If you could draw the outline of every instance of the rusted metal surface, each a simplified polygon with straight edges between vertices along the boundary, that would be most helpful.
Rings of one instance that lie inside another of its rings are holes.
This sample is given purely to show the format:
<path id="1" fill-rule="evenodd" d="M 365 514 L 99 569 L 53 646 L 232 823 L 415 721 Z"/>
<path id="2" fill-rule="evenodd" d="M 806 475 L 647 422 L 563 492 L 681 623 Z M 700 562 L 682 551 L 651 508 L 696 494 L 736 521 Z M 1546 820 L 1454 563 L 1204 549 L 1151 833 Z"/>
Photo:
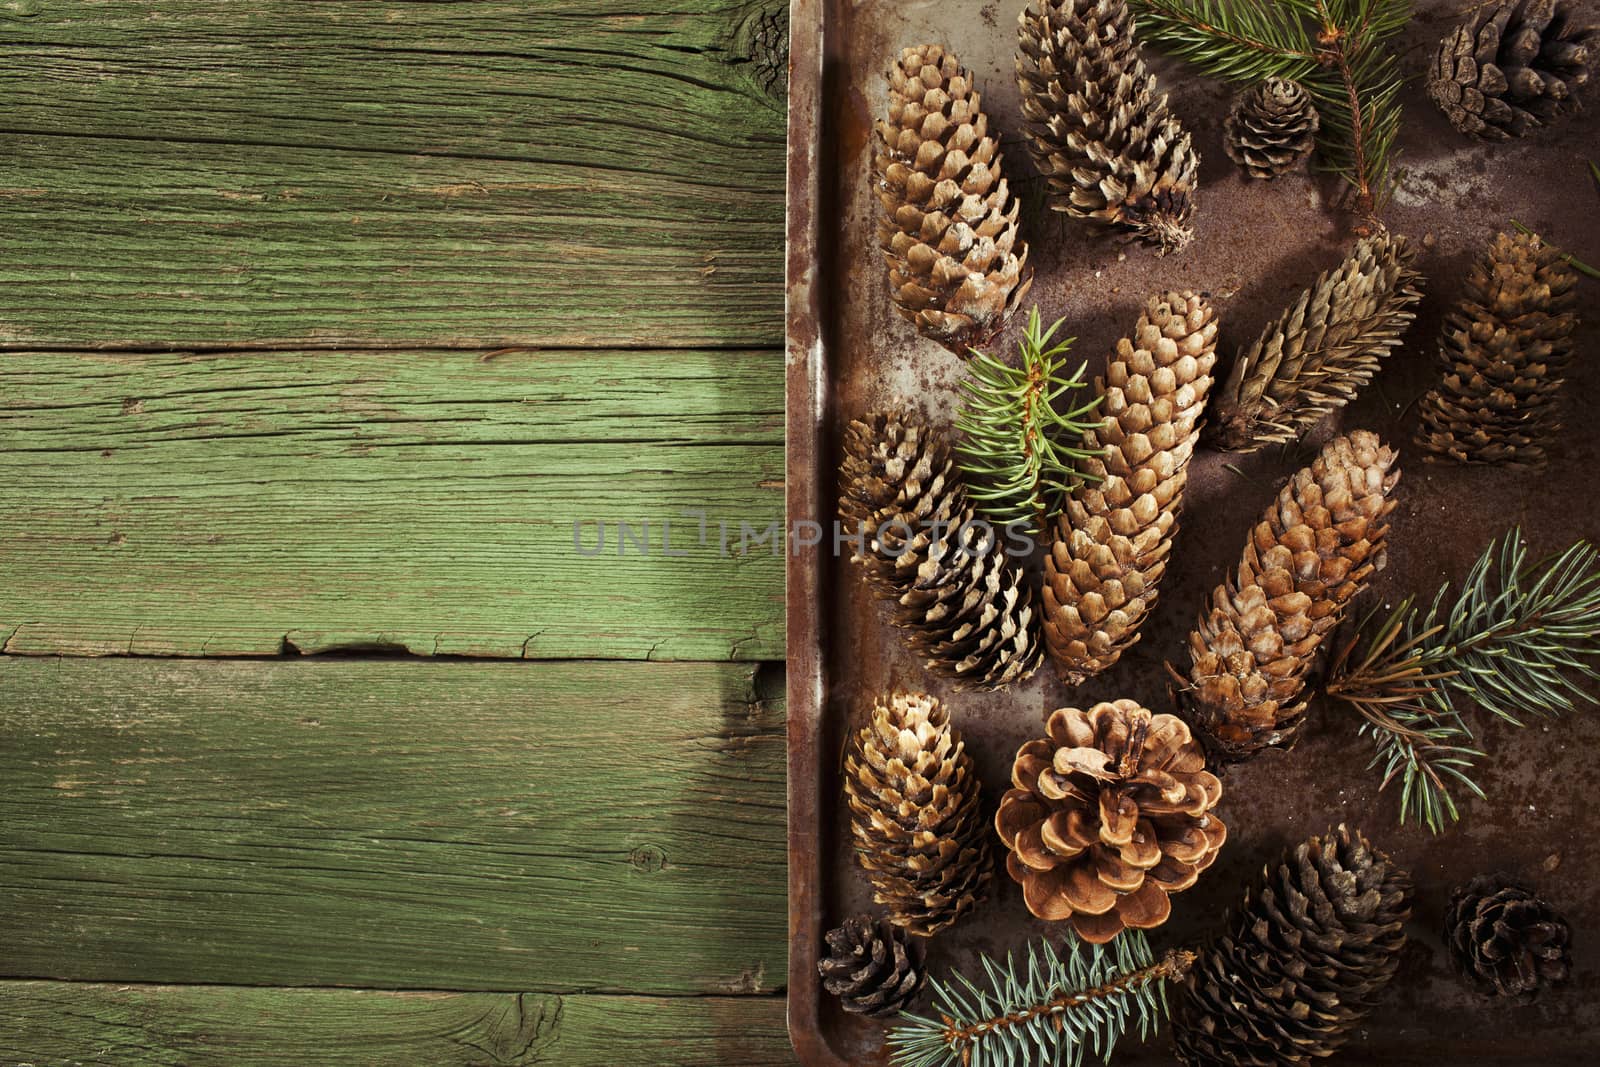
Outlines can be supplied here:
<path id="1" fill-rule="evenodd" d="M 1523 728 L 1482 723 L 1484 801 L 1465 798 L 1462 822 L 1437 837 L 1397 825 L 1398 795 L 1380 791 L 1354 717 L 1318 701 L 1301 744 L 1228 772 L 1221 809 L 1231 840 L 1196 887 L 1174 898 L 1174 918 L 1151 938 L 1156 947 L 1193 943 L 1218 926 L 1249 880 L 1286 845 L 1342 821 L 1356 825 L 1410 870 L 1418 888 L 1411 941 L 1394 987 L 1336 1063 L 1589 1064 L 1600 1034 L 1600 816 L 1591 800 L 1600 740 L 1600 710 Z M 948 701 L 977 761 L 991 806 L 1008 783 L 1011 758 L 1052 708 L 1126 696 L 1168 710 L 1166 659 L 1186 664 L 1183 641 L 1205 596 L 1237 559 L 1249 528 L 1283 479 L 1311 454 L 1304 447 L 1236 457 L 1203 450 L 1195 459 L 1172 565 L 1142 640 L 1113 671 L 1069 690 L 1048 666 L 1029 686 L 1000 696 L 952 693 L 908 652 L 850 565 L 824 545 L 791 557 L 789 579 L 791 1033 L 806 1064 L 880 1064 L 883 1026 L 843 1015 L 818 988 L 815 967 L 823 932 L 851 912 L 872 909 L 868 887 L 852 856 L 838 788 L 842 747 L 880 692 L 898 685 L 931 691 Z M 951 414 L 962 365 L 893 314 L 874 244 L 870 125 L 886 104 L 883 71 L 905 44 L 946 42 L 975 74 L 993 125 L 1005 135 L 1006 173 L 1031 202 L 1037 189 L 1020 143 L 1012 57 L 1019 0 L 978 5 L 967 0 L 794 0 L 791 23 L 788 372 L 790 516 L 832 526 L 840 434 L 848 420 L 904 394 L 942 420 Z M 1435 378 L 1432 356 L 1440 324 L 1475 254 L 1514 216 L 1592 261 L 1600 257 L 1600 204 L 1586 180 L 1582 161 L 1600 157 L 1599 90 L 1589 87 L 1591 109 L 1524 143 L 1482 147 L 1460 137 L 1415 87 L 1405 118 L 1402 185 L 1384 218 L 1419 243 L 1427 296 L 1405 346 L 1352 408 L 1319 427 L 1312 444 L 1343 428 L 1371 427 L 1403 451 L 1388 567 L 1375 584 L 1383 604 L 1460 577 L 1490 538 L 1519 522 L 1538 551 L 1600 535 L 1600 508 L 1593 491 L 1600 452 L 1589 415 L 1600 403 L 1600 283 L 1586 282 L 1578 371 L 1569 385 L 1570 428 L 1543 474 L 1425 464 L 1411 443 L 1411 404 Z M 1331 203 L 1339 187 L 1329 178 L 1297 175 L 1269 184 L 1248 181 L 1225 159 L 1219 127 L 1231 90 L 1160 60 L 1155 65 L 1204 158 L 1195 244 L 1170 258 L 1092 238 L 1079 228 L 1024 206 L 1036 278 L 1031 296 L 1048 320 L 1065 315 L 1078 352 L 1096 369 L 1150 292 L 1201 289 L 1217 300 L 1225 361 L 1320 272 L 1341 260 L 1355 222 Z M 1499 870 L 1541 890 L 1574 925 L 1574 981 L 1533 1007 L 1511 1008 L 1478 1000 L 1450 975 L 1439 935 L 1450 888 L 1480 870 Z M 1064 930 L 1032 920 L 1003 871 L 988 904 L 928 946 L 933 973 Z M 1435 43 L 1470 4 L 1458 0 L 1424 0 L 1400 44 L 1407 74 L 1418 78 Z M 1165 1035 L 1119 1048 L 1116 1063 L 1171 1062 Z M 1584 0 L 1581 13 L 1600 23 L 1600 1 Z"/>

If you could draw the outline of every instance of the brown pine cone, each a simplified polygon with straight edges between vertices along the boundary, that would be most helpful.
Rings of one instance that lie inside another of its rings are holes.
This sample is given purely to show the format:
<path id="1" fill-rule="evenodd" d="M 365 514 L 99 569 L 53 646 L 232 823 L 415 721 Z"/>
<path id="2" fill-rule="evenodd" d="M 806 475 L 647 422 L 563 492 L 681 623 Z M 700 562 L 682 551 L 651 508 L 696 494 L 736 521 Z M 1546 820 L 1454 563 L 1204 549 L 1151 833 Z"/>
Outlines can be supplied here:
<path id="1" fill-rule="evenodd" d="M 1180 707 L 1212 755 L 1223 762 L 1243 762 L 1270 746 L 1292 744 L 1306 710 L 1305 681 L 1325 637 L 1338 624 L 1343 609 L 1383 564 L 1387 526 L 1383 521 L 1396 504 L 1389 496 L 1399 477 L 1394 453 L 1369 431 L 1356 431 L 1328 442 L 1310 467 L 1302 469 L 1284 486 L 1256 526 L 1234 577 L 1217 587 L 1189 639 L 1192 667 L 1179 696 Z"/>
<path id="2" fill-rule="evenodd" d="M 1215 365 L 1216 321 L 1210 302 L 1192 293 L 1167 293 L 1149 300 L 1130 339 L 1120 340 L 1097 387 L 1101 396 L 1102 428 L 1085 436 L 1084 448 L 1104 455 L 1083 465 L 1086 476 L 1067 502 L 1045 560 L 1044 633 L 1050 653 L 1073 685 L 1112 666 L 1138 639 L 1138 628 L 1153 608 L 1177 527 L 1178 513 Z"/>
<path id="3" fill-rule="evenodd" d="M 905 932 L 890 924 L 876 922 L 870 914 L 852 917 L 824 936 L 830 953 L 817 962 L 825 990 L 840 997 L 845 1012 L 881 1017 L 897 1014 L 911 1006 L 922 989 L 924 978 L 920 955 Z"/>
<path id="4" fill-rule="evenodd" d="M 1013 788 L 1003 795 L 995 820 L 996 831 L 1008 849 L 1007 871 L 1023 888 L 1025 902 L 1032 914 L 1047 920 L 1067 920 L 1083 940 L 1103 945 L 1126 928 L 1154 928 L 1170 915 L 1169 895 L 1192 886 L 1226 840 L 1226 828 L 1213 810 L 1222 793 L 1220 781 L 1205 769 L 1205 757 L 1186 725 L 1176 716 L 1152 713 L 1131 700 L 1117 700 L 1088 709 L 1061 708 L 1049 716 L 1046 738 L 1029 742 L 1018 751 L 1012 772 Z"/>
<path id="5" fill-rule="evenodd" d="M 1531 1003 L 1543 989 L 1566 981 L 1570 977 L 1569 930 L 1567 923 L 1547 901 L 1499 876 L 1480 875 L 1453 891 L 1445 922 L 1445 939 L 1456 972 L 1482 992 L 1522 1003 Z"/>
<path id="6" fill-rule="evenodd" d="M 1004 178 L 998 138 L 992 134 L 969 73 L 941 45 L 907 47 L 888 76 L 890 104 L 887 119 L 876 123 L 875 187 L 883 209 L 878 240 L 887 262 L 891 295 L 898 311 L 924 335 L 964 358 L 998 334 L 1032 281 L 1024 272 L 1028 246 L 1018 239 L 1018 209 Z"/>
<path id="7" fill-rule="evenodd" d="M 1320 117 L 1309 92 L 1299 83 L 1288 79 L 1270 78 L 1242 92 L 1235 98 L 1224 124 L 1224 145 L 1228 156 L 1252 177 L 1269 181 L 1290 171 L 1313 151 L 1320 126 Z"/>

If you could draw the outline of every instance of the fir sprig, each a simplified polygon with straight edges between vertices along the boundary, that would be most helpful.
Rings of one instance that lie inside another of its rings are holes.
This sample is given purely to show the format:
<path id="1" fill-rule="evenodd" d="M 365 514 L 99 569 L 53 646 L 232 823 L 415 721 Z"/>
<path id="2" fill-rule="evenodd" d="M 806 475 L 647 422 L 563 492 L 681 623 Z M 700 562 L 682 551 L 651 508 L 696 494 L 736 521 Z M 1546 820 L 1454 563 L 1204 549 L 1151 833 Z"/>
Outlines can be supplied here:
<path id="1" fill-rule="evenodd" d="M 1592 701 L 1577 679 L 1600 677 L 1593 660 L 1600 655 L 1600 550 L 1582 539 L 1554 557 L 1530 563 L 1520 530 L 1514 528 L 1483 551 L 1451 602 L 1448 585 L 1441 587 L 1425 617 L 1409 599 L 1383 619 L 1369 614 L 1333 660 L 1326 691 L 1364 716 L 1363 732 L 1372 735 L 1378 748 L 1372 764 L 1384 766 L 1384 786 L 1399 777 L 1402 783 L 1401 822 L 1413 817 L 1436 833 L 1459 816 L 1450 788 L 1457 784 L 1483 797 L 1471 774 L 1475 760 L 1486 754 L 1471 746 L 1473 732 L 1463 713 L 1466 702 L 1520 727 L 1527 717 L 1559 714 Z"/>
<path id="2" fill-rule="evenodd" d="M 1139 16 L 1139 35 L 1217 77 L 1251 84 L 1274 76 L 1299 81 L 1311 92 L 1322 117 L 1319 143 L 1323 167 L 1344 177 L 1354 189 L 1357 212 L 1372 218 L 1392 189 L 1391 167 L 1401 118 L 1399 93 L 1404 81 L 1395 55 L 1385 46 L 1409 21 L 1412 0 L 1131 0 Z"/>
<path id="3" fill-rule="evenodd" d="M 980 958 L 988 987 L 983 989 L 958 971 L 952 981 L 928 980 L 937 1019 L 906 1013 L 887 1039 L 895 1067 L 1016 1067 L 1036 1063 L 1079 1067 L 1087 1049 L 1106 1062 L 1118 1040 L 1135 1025 L 1143 1038 L 1168 1015 L 1163 981 L 1181 978 L 1195 961 L 1194 953 L 1176 949 L 1157 961 L 1143 933 L 1128 929 L 1107 945 L 1089 945 L 1073 937 L 1064 957 L 1047 940 L 1030 946 L 1021 972 L 1009 953 L 1003 965 L 988 957 Z"/>
<path id="4" fill-rule="evenodd" d="M 1001 524 L 1023 522 L 1039 533 L 1062 499 L 1083 479 L 1077 463 L 1096 454 L 1082 446 L 1085 432 L 1100 426 L 1094 415 L 1098 397 L 1062 412 L 1062 398 L 1086 386 L 1086 363 L 1082 362 L 1069 375 L 1065 370 L 1072 339 L 1051 344 L 1062 319 L 1044 330 L 1037 307 L 1031 311 L 1019 349 L 1021 367 L 1012 367 L 999 358 L 978 351 L 968 363 L 968 376 L 958 386 L 964 402 L 954 424 L 961 434 L 956 456 L 975 505 L 985 516 Z"/>

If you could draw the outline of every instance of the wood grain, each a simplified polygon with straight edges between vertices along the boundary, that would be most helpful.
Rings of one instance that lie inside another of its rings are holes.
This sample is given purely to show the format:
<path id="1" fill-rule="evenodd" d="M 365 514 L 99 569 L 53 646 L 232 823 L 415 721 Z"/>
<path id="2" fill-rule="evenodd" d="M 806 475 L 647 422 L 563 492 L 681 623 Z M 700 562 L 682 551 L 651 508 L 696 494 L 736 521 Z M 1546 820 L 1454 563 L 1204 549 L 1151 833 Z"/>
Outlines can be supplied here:
<path id="1" fill-rule="evenodd" d="M 0 648 L 13 653 L 219 656 L 355 650 L 531 658 L 773 659 L 783 656 L 783 547 L 754 537 L 783 518 L 783 403 L 775 353 L 659 351 L 648 352 L 428 353 L 284 353 L 268 357 L 33 353 L 0 356 L 0 565 L 9 586 L 0 601 Z M 634 539 L 619 544 L 618 522 L 629 522 Z M 667 523 L 674 556 L 662 554 Z M 647 555 L 637 542 L 648 523 Z"/>
<path id="2" fill-rule="evenodd" d="M 543 663 L 383 660 L 232 661 L 0 657 L 0 781 L 5 783 L 5 818 L 0 821 L 0 974 L 13 977 L 141 982 L 525 991 L 732 994 L 780 989 L 785 968 L 783 707 L 776 683 L 746 665 Z"/>

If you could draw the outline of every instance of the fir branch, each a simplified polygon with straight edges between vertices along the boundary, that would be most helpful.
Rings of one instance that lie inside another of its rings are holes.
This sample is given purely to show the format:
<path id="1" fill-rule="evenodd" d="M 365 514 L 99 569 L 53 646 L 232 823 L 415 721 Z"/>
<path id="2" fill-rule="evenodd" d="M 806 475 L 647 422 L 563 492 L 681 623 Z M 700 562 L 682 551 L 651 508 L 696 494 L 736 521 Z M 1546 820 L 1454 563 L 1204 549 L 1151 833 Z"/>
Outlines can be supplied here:
<path id="1" fill-rule="evenodd" d="M 1030 947 L 1020 975 L 1009 953 L 1003 966 L 988 957 L 980 958 L 989 987 L 985 990 L 957 971 L 954 981 L 928 981 L 938 1019 L 908 1013 L 887 1038 L 895 1067 L 979 1067 L 1034 1063 L 1079 1067 L 1088 1047 L 1103 1061 L 1108 1061 L 1115 1043 L 1136 1023 L 1143 1038 L 1168 1014 L 1163 982 L 1184 977 L 1196 958 L 1192 951 L 1172 950 L 1157 962 L 1142 932 L 1128 929 L 1107 945 L 1088 945 L 1074 937 L 1064 958 L 1046 940 Z"/>
<path id="2" fill-rule="evenodd" d="M 1046 519 L 1084 477 L 1077 464 L 1097 454 L 1080 446 L 1087 431 L 1098 427 L 1098 396 L 1062 413 L 1061 399 L 1085 386 L 1086 363 L 1081 361 L 1071 374 L 1065 373 L 1066 357 L 1073 340 L 1050 343 L 1062 320 L 1043 330 L 1037 306 L 1031 311 L 1019 350 L 1021 366 L 1013 368 L 997 357 L 976 351 L 968 364 L 969 374 L 959 385 L 964 404 L 954 423 L 963 436 L 956 446 L 957 460 L 979 512 L 1001 524 L 1026 523 L 1036 533 L 1044 529 Z"/>

